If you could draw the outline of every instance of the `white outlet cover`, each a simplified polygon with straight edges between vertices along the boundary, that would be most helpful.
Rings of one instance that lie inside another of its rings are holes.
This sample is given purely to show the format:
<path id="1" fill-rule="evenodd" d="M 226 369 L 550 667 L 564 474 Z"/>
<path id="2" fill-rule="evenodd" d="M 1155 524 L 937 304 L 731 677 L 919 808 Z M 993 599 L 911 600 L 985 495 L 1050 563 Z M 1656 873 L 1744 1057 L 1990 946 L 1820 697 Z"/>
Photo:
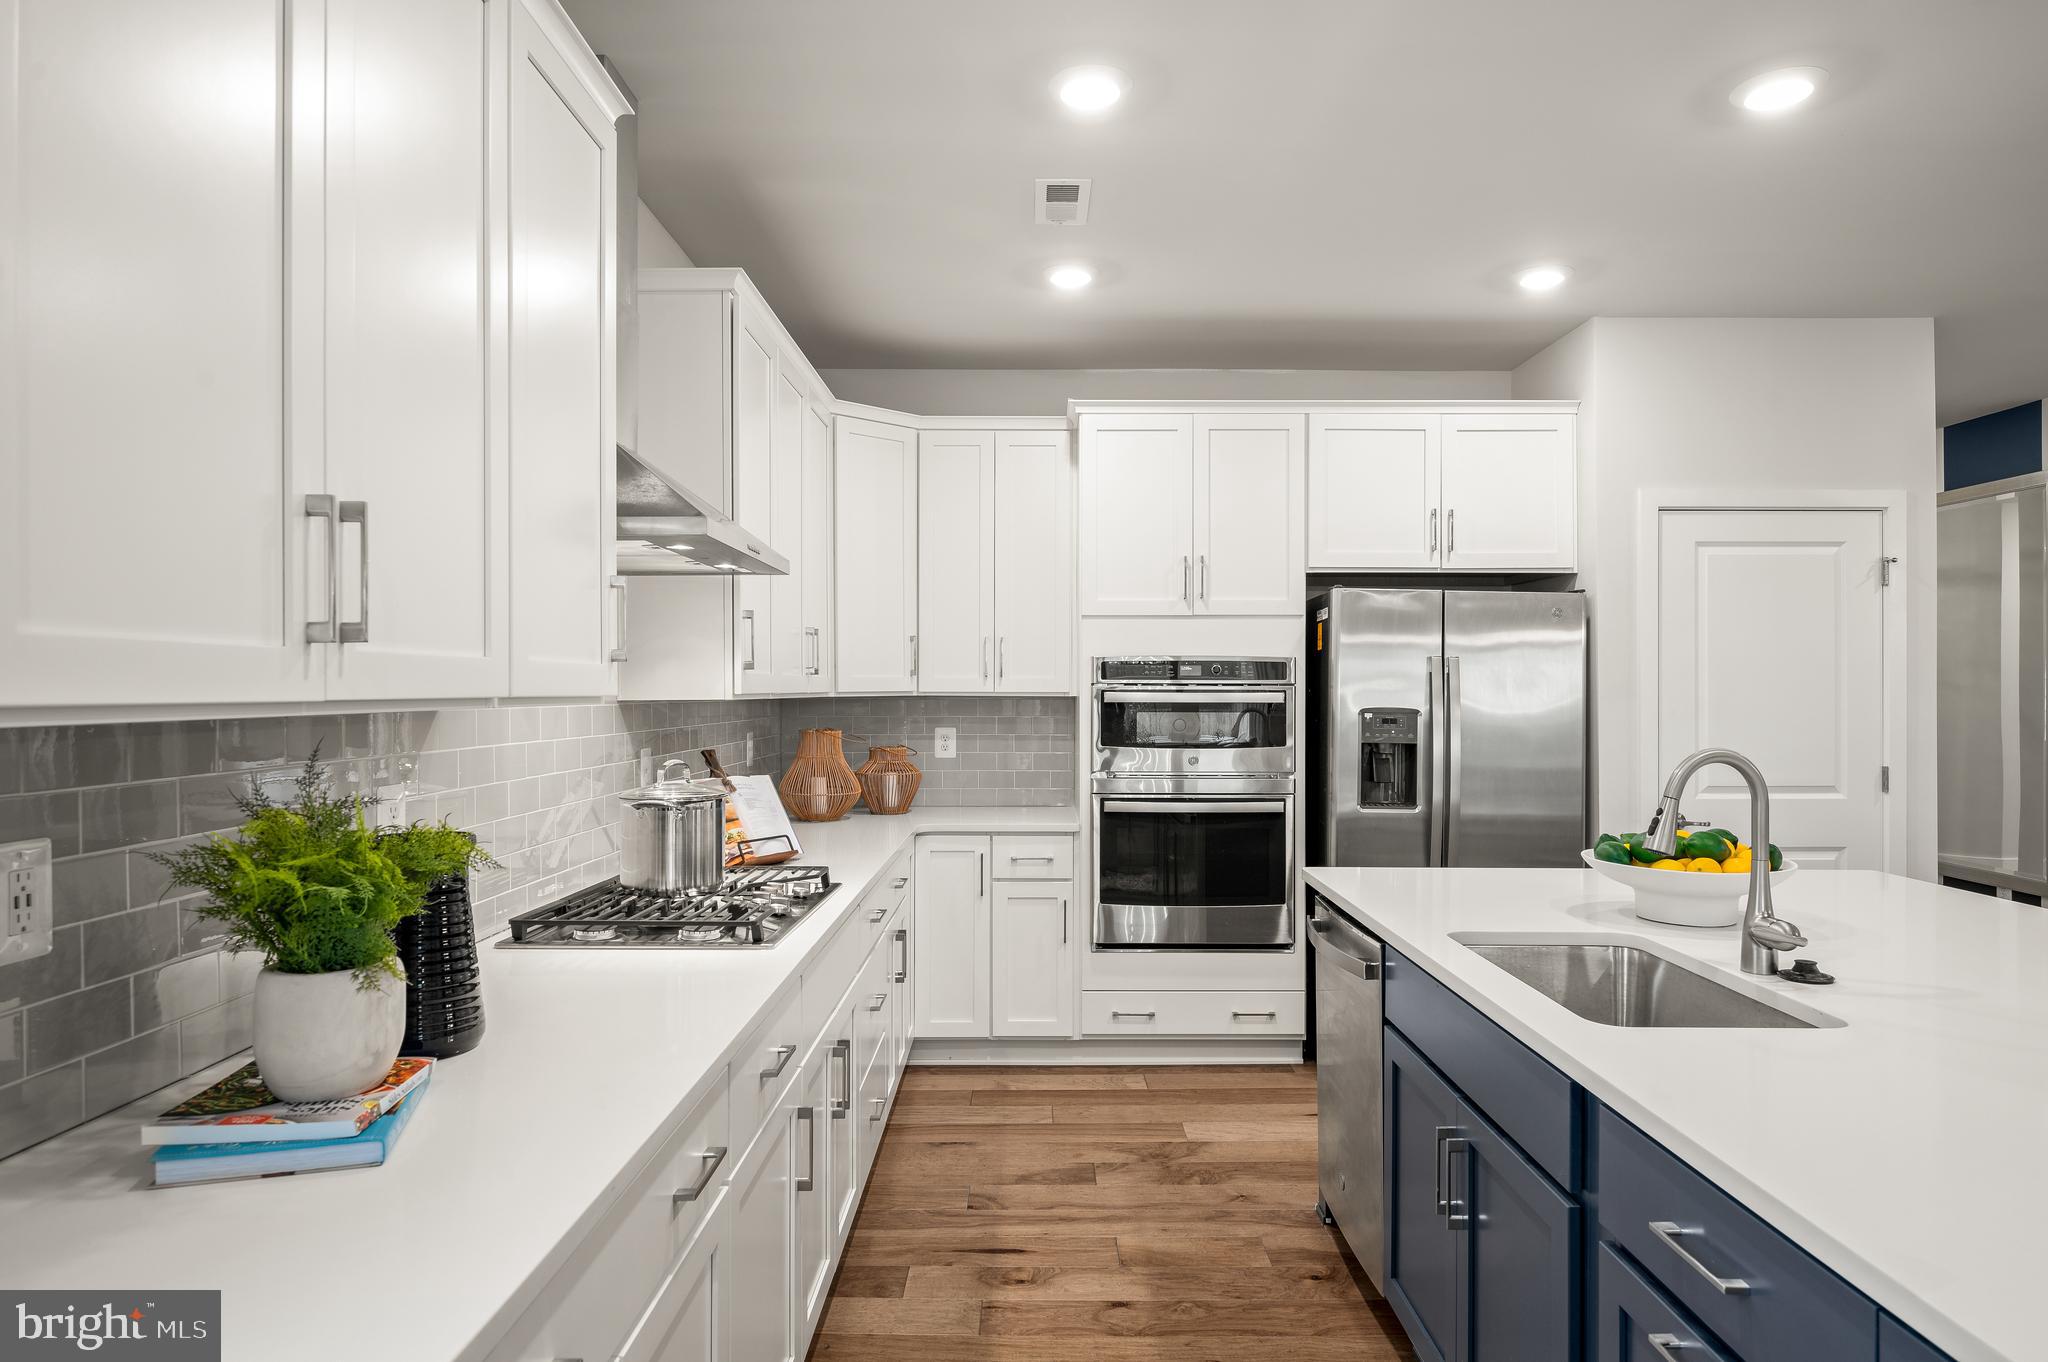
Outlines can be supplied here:
<path id="1" fill-rule="evenodd" d="M 39 957 L 53 950 L 54 906 L 51 840 L 34 839 L 0 845 L 0 962 L 12 962 Z"/>
<path id="2" fill-rule="evenodd" d="M 957 758 L 957 727 L 936 727 L 934 731 L 934 758 L 940 760 L 950 760 Z"/>

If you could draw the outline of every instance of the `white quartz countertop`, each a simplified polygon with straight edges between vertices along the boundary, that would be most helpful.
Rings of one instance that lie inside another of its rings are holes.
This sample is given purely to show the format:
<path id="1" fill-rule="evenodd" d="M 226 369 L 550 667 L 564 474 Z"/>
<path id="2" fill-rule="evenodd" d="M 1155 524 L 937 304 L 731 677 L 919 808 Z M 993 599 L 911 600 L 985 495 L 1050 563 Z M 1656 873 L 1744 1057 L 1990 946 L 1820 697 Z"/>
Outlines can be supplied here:
<path id="1" fill-rule="evenodd" d="M 0 1163 L 0 1285 L 10 1289 L 222 1289 L 224 1357 L 248 1362 L 352 1360 L 365 1354 L 433 1362 L 481 1359 L 560 1265 L 630 1173 L 671 1133 L 762 1009 L 827 940 L 877 874 L 919 832 L 1076 832 L 1078 808 L 921 810 L 893 818 L 856 814 L 834 825 L 799 825 L 803 863 L 826 863 L 842 887 L 773 948 L 756 950 L 483 950 L 487 1033 L 478 1049 L 439 1064 L 420 1111 L 384 1168 L 159 1190 L 148 1188 L 149 1160 L 137 1134 L 138 1123 L 243 1062 L 237 1059 Z M 360 1306 L 374 1310 L 374 1343 L 365 1340 Z"/>
<path id="2" fill-rule="evenodd" d="M 1775 891 L 1778 914 L 1800 925 L 1813 944 L 1801 952 L 1839 980 L 1823 988 L 1741 975 L 1736 930 L 1665 927 L 1634 918 L 1624 889 L 1587 871 L 1309 869 L 1306 879 L 1385 940 L 1959 1362 L 2035 1362 L 2047 1355 L 2036 1298 L 2048 1196 L 2048 911 L 1873 872 L 1806 873 Z M 1709 966 L 1718 978 L 1824 1012 L 1846 1025 L 1810 1030 L 1612 1028 L 1579 1018 L 1452 939 L 1461 932 L 1509 933 L 1532 942 L 1580 933 L 1640 937 Z"/>

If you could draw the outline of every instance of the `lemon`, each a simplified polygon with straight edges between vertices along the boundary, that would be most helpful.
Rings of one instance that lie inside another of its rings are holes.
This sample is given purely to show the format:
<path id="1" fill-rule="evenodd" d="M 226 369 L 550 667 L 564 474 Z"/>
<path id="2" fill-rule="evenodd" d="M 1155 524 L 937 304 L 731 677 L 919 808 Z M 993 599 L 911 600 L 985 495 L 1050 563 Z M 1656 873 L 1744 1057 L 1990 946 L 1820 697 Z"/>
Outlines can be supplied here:
<path id="1" fill-rule="evenodd" d="M 1684 868 L 1689 871 L 1704 873 L 1720 873 L 1722 868 L 1720 863 L 1708 857 L 1699 857 L 1685 863 Z"/>
<path id="2" fill-rule="evenodd" d="M 1666 858 L 1653 862 L 1649 868 L 1661 870 L 1683 870 L 1687 868 L 1687 863 L 1677 859 Z"/>

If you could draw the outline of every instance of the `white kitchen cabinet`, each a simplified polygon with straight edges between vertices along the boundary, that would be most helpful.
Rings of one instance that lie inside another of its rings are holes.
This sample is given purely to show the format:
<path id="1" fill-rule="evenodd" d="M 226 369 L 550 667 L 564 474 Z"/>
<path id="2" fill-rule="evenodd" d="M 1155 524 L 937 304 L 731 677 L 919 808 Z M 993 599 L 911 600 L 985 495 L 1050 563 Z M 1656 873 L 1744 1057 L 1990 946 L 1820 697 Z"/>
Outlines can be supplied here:
<path id="1" fill-rule="evenodd" d="M 796 1270 L 794 1308 L 798 1349 L 811 1337 L 829 1297 L 837 1242 L 835 1234 L 836 1184 L 851 1181 L 851 1167 L 834 1164 L 831 1126 L 844 1124 L 843 1116 L 835 1123 L 832 1104 L 836 1065 L 829 1032 L 817 1038 L 797 1084 L 793 1151 L 794 1172 L 792 1203 Z"/>
<path id="2" fill-rule="evenodd" d="M 995 498 L 992 510 L 994 549 L 995 690 L 1012 693 L 1073 693 L 1076 685 L 1073 661 L 1074 610 L 1073 597 L 1074 524 L 1071 444 L 1067 431 L 1009 430 L 995 432 Z"/>
<path id="3" fill-rule="evenodd" d="M 833 427 L 828 397 L 821 388 L 814 392 L 805 407 L 802 451 L 803 489 L 801 542 L 804 554 L 801 595 L 801 622 L 800 691 L 823 694 L 832 690 L 834 647 L 833 609 L 836 566 Z"/>
<path id="4" fill-rule="evenodd" d="M 776 499 L 775 429 L 778 394 L 778 342 L 764 309 L 747 308 L 735 293 L 732 304 L 733 424 L 732 428 L 733 518 L 768 540 L 785 557 L 790 547 L 776 545 L 771 531 Z M 736 641 L 736 694 L 774 693 L 778 689 L 773 627 L 774 578 L 747 575 L 734 580 Z"/>
<path id="5" fill-rule="evenodd" d="M 1195 567 L 1194 613 L 1229 615 L 1299 615 L 1305 597 L 1303 537 L 1304 498 L 1304 423 L 1301 414 L 1223 413 L 1196 417 L 1194 427 L 1193 499 Z"/>
<path id="6" fill-rule="evenodd" d="M 725 1204 L 725 1190 L 719 1189 L 715 1205 L 619 1353 L 617 1362 L 732 1362 L 727 1338 L 733 1300 L 729 1222 Z"/>
<path id="7" fill-rule="evenodd" d="M 1082 613 L 1096 615 L 1165 615 L 1190 613 L 1193 590 L 1193 419 L 1183 414 L 1084 414 L 1080 421 L 1080 496 L 1079 519 Z"/>
<path id="8" fill-rule="evenodd" d="M 1441 514 L 1437 496 L 1441 478 L 1441 423 L 1435 412 L 1317 412 L 1310 417 L 1307 563 L 1310 571 L 1432 569 L 1440 566 Z"/>
<path id="9" fill-rule="evenodd" d="M 994 434 L 987 431 L 926 430 L 918 434 L 918 689 L 924 693 L 955 694 L 993 690 L 995 665 L 995 544 L 996 470 Z"/>
<path id="10" fill-rule="evenodd" d="M 851 1230 L 860 1201 L 861 1181 L 856 1165 L 860 1123 L 854 1112 L 859 1078 L 853 1059 L 854 1005 L 850 994 L 842 998 L 826 1040 L 828 1075 L 826 1089 L 828 1113 L 824 1118 L 823 1138 L 828 1162 L 834 1175 L 829 1194 L 831 1229 L 830 1243 L 835 1261 Z"/>
<path id="11" fill-rule="evenodd" d="M 587 82 L 605 80 L 558 9 L 543 0 L 520 0 L 512 6 L 507 185 L 509 250 L 509 410 L 510 688 L 513 695 L 599 695 L 613 692 L 614 385 L 615 225 L 615 117 Z M 409 585 L 430 596 L 432 578 Z"/>
<path id="12" fill-rule="evenodd" d="M 997 881 L 993 895 L 991 941 L 991 998 L 992 1034 L 997 1037 L 1066 1037 L 1073 1033 L 1076 1001 L 1075 976 L 1076 953 L 1071 923 L 1073 886 L 1070 881 Z"/>
<path id="13" fill-rule="evenodd" d="M 734 1362 L 792 1362 L 797 1351 L 794 1228 L 796 1105 L 793 1087 L 768 1117 L 768 1122 L 734 1174 L 729 1200 L 732 1268 L 735 1282 L 744 1284 L 746 1307 L 735 1312 L 728 1333 Z"/>
<path id="14" fill-rule="evenodd" d="M 840 693 L 909 692 L 916 688 L 918 655 L 918 439 L 914 429 L 842 415 L 835 424 L 836 688 Z"/>
<path id="15" fill-rule="evenodd" d="M 1473 571 L 1572 571 L 1576 566 L 1576 415 L 1551 411 L 1450 413 L 1443 418 L 1442 499 L 1445 523 L 1443 564 L 1447 569 Z"/>
<path id="16" fill-rule="evenodd" d="M 990 842 L 986 836 L 920 836 L 915 875 L 916 1034 L 923 1037 L 987 1037 L 990 1033 Z"/>

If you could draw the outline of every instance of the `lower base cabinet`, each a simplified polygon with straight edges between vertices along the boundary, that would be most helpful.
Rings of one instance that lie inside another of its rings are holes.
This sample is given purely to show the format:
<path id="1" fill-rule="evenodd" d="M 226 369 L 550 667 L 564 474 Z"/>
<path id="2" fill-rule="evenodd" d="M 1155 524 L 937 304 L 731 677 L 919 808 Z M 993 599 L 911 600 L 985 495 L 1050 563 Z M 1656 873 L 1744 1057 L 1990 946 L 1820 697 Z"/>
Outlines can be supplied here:
<path id="1" fill-rule="evenodd" d="M 731 1209 L 731 1259 L 736 1280 L 746 1282 L 746 1305 L 734 1317 L 729 1331 L 734 1362 L 791 1362 L 797 1353 L 793 1285 L 794 1176 L 792 1155 L 795 1103 L 791 1099 L 776 1111 L 734 1175 L 729 1201 Z"/>
<path id="2" fill-rule="evenodd" d="M 1664 1357 L 1677 1357 L 1683 1362 L 1735 1362 L 1731 1356 L 1713 1345 L 1670 1299 L 1609 1243 L 1598 1248 L 1594 1299 L 1596 1362 L 1661 1362 Z"/>
<path id="3" fill-rule="evenodd" d="M 669 1276 L 656 1299 L 619 1353 L 619 1362 L 727 1362 L 731 1356 L 727 1337 L 732 1309 L 733 1286 L 730 1265 L 729 1222 L 725 1205 L 726 1192 L 721 1188 L 696 1237 Z"/>

